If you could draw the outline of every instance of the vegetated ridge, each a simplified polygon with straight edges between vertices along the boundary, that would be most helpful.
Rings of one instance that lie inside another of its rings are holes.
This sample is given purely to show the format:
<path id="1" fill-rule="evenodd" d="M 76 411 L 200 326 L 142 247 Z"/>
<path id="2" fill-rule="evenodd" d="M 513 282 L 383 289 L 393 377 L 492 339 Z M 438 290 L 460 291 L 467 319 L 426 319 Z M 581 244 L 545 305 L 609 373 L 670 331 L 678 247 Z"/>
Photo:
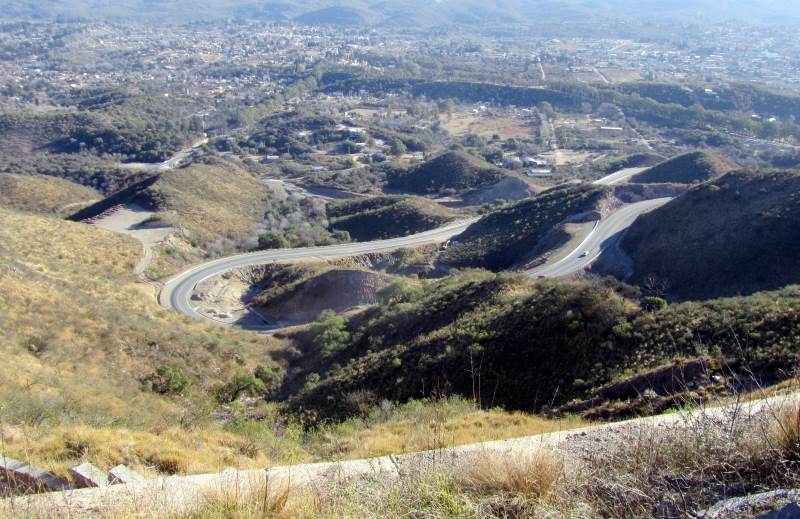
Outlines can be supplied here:
<path id="1" fill-rule="evenodd" d="M 567 221 L 579 221 L 583 219 L 597 219 L 603 199 L 609 194 L 608 189 L 600 186 L 582 185 L 553 188 L 533 197 L 492 212 L 470 226 L 460 235 L 454 238 L 451 246 L 443 252 L 440 259 L 444 264 L 455 267 L 478 267 L 496 271 L 507 269 L 526 258 L 549 232 L 558 232 L 557 227 Z M 567 235 L 563 233 L 562 240 L 567 240 Z"/>
<path id="2" fill-rule="evenodd" d="M 642 216 L 632 225 L 622 242 L 623 249 L 633 258 L 634 270 L 632 281 L 638 284 L 654 283 L 672 297 L 682 299 L 704 298 L 751 293 L 761 290 L 774 289 L 800 281 L 800 274 L 796 267 L 800 257 L 800 173 L 793 171 L 773 171 L 751 172 L 733 172 L 714 181 L 693 188 L 684 195 L 653 212 Z"/>
<path id="3" fill-rule="evenodd" d="M 442 154 L 410 170 L 393 172 L 388 177 L 388 187 L 416 194 L 434 194 L 449 191 L 453 193 L 465 191 L 494 184 L 506 177 L 507 173 L 483 160 L 463 151 L 451 151 Z"/>
<path id="4" fill-rule="evenodd" d="M 365 402 L 400 401 L 434 394 L 460 394 L 486 405 L 534 411 L 588 397 L 607 383 L 681 359 L 704 358 L 711 353 L 728 370 L 750 370 L 757 381 L 767 383 L 791 377 L 791 368 L 798 360 L 798 316 L 800 297 L 797 287 L 747 297 L 666 306 L 657 299 L 639 297 L 636 291 L 609 278 L 603 281 L 580 280 L 534 281 L 522 276 L 471 271 L 429 286 L 427 290 L 396 289 L 382 297 L 382 304 L 341 322 L 322 323 L 294 338 L 302 354 L 293 367 L 295 376 L 286 380 L 281 391 L 290 408 L 311 420 L 351 416 Z M 644 400 L 622 405 L 630 414 Z M 704 390 L 693 397 L 709 397 Z"/>
<path id="5" fill-rule="evenodd" d="M 703 182 L 715 179 L 734 169 L 734 166 L 718 156 L 709 152 L 697 151 L 677 156 L 650 168 L 632 177 L 631 182 L 642 183 L 676 183 L 689 184 Z"/>
<path id="6" fill-rule="evenodd" d="M 457 213 L 431 201 L 422 198 L 410 197 L 373 197 L 364 199 L 342 202 L 329 205 L 327 212 L 332 229 L 348 232 L 351 238 L 357 241 L 368 241 L 409 235 L 437 228 L 456 218 Z"/>

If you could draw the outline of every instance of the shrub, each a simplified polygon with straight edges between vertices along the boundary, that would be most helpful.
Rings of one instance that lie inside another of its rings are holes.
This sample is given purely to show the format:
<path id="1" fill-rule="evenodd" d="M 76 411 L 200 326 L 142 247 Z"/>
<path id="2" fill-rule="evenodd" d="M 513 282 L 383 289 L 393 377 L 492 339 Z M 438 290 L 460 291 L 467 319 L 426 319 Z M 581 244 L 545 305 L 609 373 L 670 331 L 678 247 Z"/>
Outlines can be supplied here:
<path id="1" fill-rule="evenodd" d="M 347 330 L 346 325 L 347 321 L 344 317 L 337 314 L 331 310 L 324 310 L 320 315 L 318 321 L 313 327 L 314 343 L 320 355 L 324 358 L 328 358 L 347 345 L 350 339 L 350 334 Z"/>
<path id="2" fill-rule="evenodd" d="M 667 301 L 661 297 L 653 296 L 648 296 L 641 299 L 641 305 L 644 310 L 649 311 L 657 311 L 667 307 L 668 305 Z"/>
<path id="3" fill-rule="evenodd" d="M 259 236 L 258 241 L 258 245 L 259 249 L 273 249 L 288 248 L 291 244 L 281 231 L 269 231 Z"/>
<path id="4" fill-rule="evenodd" d="M 233 402 L 239 398 L 242 394 L 246 394 L 250 396 L 258 396 L 264 393 L 266 389 L 265 382 L 253 374 L 239 371 L 236 374 L 233 379 L 219 388 L 217 392 L 217 397 L 220 402 L 227 403 Z"/>
<path id="5" fill-rule="evenodd" d="M 190 384 L 190 380 L 181 367 L 159 366 L 155 372 L 145 379 L 145 383 L 151 387 L 154 392 L 161 394 L 171 394 L 180 395 L 184 394 Z"/>

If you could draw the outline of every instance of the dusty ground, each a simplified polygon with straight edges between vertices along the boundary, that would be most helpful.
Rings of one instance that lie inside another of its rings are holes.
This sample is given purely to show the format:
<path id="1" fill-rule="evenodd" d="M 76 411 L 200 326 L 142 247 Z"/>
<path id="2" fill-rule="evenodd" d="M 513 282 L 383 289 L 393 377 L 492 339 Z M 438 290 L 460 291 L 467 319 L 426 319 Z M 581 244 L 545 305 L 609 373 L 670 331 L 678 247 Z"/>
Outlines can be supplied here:
<path id="1" fill-rule="evenodd" d="M 151 227 L 143 223 L 156 214 L 134 203 L 130 203 L 115 207 L 93 219 L 90 223 L 97 227 L 111 231 L 128 235 L 141 242 L 144 248 L 143 258 L 135 268 L 136 274 L 142 274 L 148 267 L 152 259 L 152 247 L 165 240 L 175 229 L 171 227 Z"/>
<path id="2" fill-rule="evenodd" d="M 473 133 L 489 138 L 498 133 L 503 140 L 510 138 L 514 138 L 530 136 L 534 130 L 526 121 L 509 116 L 493 116 L 479 115 L 468 112 L 453 114 L 449 120 L 445 117 L 441 118 L 444 126 L 453 136 L 462 136 Z"/>

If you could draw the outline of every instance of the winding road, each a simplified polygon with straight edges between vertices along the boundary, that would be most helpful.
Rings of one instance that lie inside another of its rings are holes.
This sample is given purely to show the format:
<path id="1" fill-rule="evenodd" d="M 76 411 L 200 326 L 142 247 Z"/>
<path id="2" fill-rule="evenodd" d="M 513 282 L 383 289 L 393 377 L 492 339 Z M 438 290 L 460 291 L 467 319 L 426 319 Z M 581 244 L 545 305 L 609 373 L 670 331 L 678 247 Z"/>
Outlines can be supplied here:
<path id="1" fill-rule="evenodd" d="M 174 276 L 166 281 L 159 295 L 159 304 L 196 319 L 230 325 L 230 323 L 201 313 L 195 309 L 190 300 L 198 284 L 210 278 L 238 268 L 268 264 L 273 262 L 314 258 L 332 258 L 387 251 L 445 241 L 460 234 L 479 218 L 473 218 L 452 223 L 440 228 L 409 236 L 369 242 L 343 244 L 330 246 L 272 250 L 241 254 L 214 260 L 198 265 Z M 530 277 L 557 277 L 569 275 L 583 270 L 592 264 L 603 252 L 616 249 L 624 232 L 640 215 L 667 203 L 671 198 L 660 198 L 629 204 L 624 204 L 604 219 L 598 221 L 588 235 L 569 255 L 555 263 L 526 272 Z M 642 169 L 630 167 L 592 182 L 597 185 L 614 185 L 625 181 Z M 274 329 L 268 326 L 264 329 Z"/>
<path id="2" fill-rule="evenodd" d="M 593 229 L 580 245 L 567 256 L 554 264 L 527 272 L 531 277 L 559 277 L 569 275 L 587 268 L 605 251 L 613 247 L 617 247 L 625 230 L 642 214 L 653 210 L 669 202 L 672 198 L 660 198 L 624 205 L 605 219 L 598 221 Z"/>
<path id="3" fill-rule="evenodd" d="M 199 319 L 222 322 L 197 312 L 191 303 L 191 297 L 197 284 L 216 275 L 238 268 L 266 264 L 278 261 L 295 260 L 311 258 L 332 258 L 379 252 L 385 252 L 407 247 L 414 247 L 431 243 L 442 242 L 463 232 L 470 225 L 478 219 L 473 218 L 456 222 L 440 228 L 404 237 L 368 242 L 343 244 L 330 246 L 272 250 L 236 255 L 211 261 L 189 269 L 173 277 L 166 281 L 159 295 L 159 301 L 162 306 L 173 309 L 183 314 Z"/>

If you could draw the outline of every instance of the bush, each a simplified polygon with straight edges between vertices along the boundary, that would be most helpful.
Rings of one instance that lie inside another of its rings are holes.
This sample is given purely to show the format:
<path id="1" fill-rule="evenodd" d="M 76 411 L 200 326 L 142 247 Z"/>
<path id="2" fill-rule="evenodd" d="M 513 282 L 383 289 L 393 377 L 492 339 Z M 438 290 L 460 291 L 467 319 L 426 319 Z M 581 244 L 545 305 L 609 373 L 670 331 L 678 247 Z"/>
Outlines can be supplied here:
<path id="1" fill-rule="evenodd" d="M 328 358 L 347 345 L 350 339 L 350 334 L 347 330 L 346 325 L 347 321 L 344 317 L 337 314 L 331 310 L 324 310 L 320 315 L 318 321 L 313 327 L 314 343 L 320 355 L 324 358 Z"/>
<path id="2" fill-rule="evenodd" d="M 420 290 L 413 286 L 408 281 L 401 279 L 397 279 L 379 290 L 376 295 L 381 305 L 388 306 L 410 301 L 420 294 Z"/>
<path id="3" fill-rule="evenodd" d="M 160 366 L 155 372 L 145 379 L 145 383 L 152 388 L 152 391 L 161 394 L 169 394 L 180 395 L 184 394 L 190 384 L 189 378 L 180 367 Z"/>
<path id="4" fill-rule="evenodd" d="M 266 390 L 265 382 L 255 375 L 251 373 L 246 373 L 239 371 L 231 381 L 221 386 L 217 392 L 217 397 L 220 402 L 227 403 L 234 402 L 243 394 L 254 397 L 262 395 Z"/>
<path id="5" fill-rule="evenodd" d="M 273 249 L 288 248 L 290 245 L 289 241 L 281 231 L 270 231 L 259 236 L 258 241 L 258 245 L 259 249 Z"/>
<path id="6" fill-rule="evenodd" d="M 641 299 L 641 305 L 644 310 L 649 311 L 657 311 L 667 307 L 668 305 L 667 301 L 661 297 L 653 296 L 648 296 Z"/>

